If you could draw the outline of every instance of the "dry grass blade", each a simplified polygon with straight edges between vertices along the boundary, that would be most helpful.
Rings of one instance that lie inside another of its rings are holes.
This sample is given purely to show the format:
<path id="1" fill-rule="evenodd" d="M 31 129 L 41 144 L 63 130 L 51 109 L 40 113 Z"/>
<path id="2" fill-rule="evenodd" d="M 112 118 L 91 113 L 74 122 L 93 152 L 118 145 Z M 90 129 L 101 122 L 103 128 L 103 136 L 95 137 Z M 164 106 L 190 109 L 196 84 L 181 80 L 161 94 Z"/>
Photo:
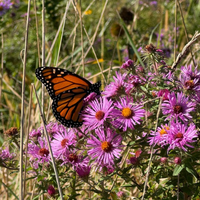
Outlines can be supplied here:
<path id="1" fill-rule="evenodd" d="M 39 102 L 39 98 L 38 98 L 36 90 L 34 84 L 31 85 L 33 86 L 37 101 L 37 102 L 39 106 L 40 114 L 41 116 L 44 129 L 45 136 L 47 141 L 48 147 L 50 154 L 52 162 L 53 167 L 55 174 L 57 184 L 61 200 L 63 200 L 63 197 L 61 188 L 59 180 L 58 172 L 55 164 L 55 158 L 54 160 L 52 149 L 50 144 L 49 137 L 47 132 L 45 123 L 44 116 L 42 112 L 41 107 Z"/>
<path id="2" fill-rule="evenodd" d="M 176 60 L 172 65 L 172 69 L 175 69 L 180 62 L 183 57 L 187 51 L 191 46 L 192 45 L 195 43 L 200 36 L 200 33 L 196 32 L 192 38 L 183 48 L 181 53 L 179 53 L 176 59 Z"/>
<path id="3" fill-rule="evenodd" d="M 28 41 L 29 26 L 30 8 L 31 0 L 28 1 L 27 16 L 26 26 L 25 37 L 25 45 L 24 52 L 23 69 L 22 87 L 22 94 L 21 113 L 20 130 L 20 175 L 20 181 L 19 192 L 19 196 L 20 200 L 24 199 L 23 184 L 23 146 L 24 128 L 24 110 L 25 88 L 25 84 L 26 66 L 27 59 Z"/>

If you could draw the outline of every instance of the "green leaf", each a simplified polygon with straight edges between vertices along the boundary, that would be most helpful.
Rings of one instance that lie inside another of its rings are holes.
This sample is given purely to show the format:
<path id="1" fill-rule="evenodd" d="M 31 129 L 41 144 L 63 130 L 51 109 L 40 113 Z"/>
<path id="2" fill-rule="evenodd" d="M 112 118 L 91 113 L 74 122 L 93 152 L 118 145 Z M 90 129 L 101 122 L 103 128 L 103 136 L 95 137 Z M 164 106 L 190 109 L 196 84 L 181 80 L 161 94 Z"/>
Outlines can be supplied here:
<path id="1" fill-rule="evenodd" d="M 176 176 L 180 174 L 180 173 L 184 168 L 184 166 L 182 165 L 177 165 L 174 170 L 173 172 L 173 176 Z"/>
<path id="2" fill-rule="evenodd" d="M 61 44 L 62 42 L 62 38 L 65 25 L 64 21 L 63 19 L 61 23 L 63 23 L 62 26 L 62 28 L 61 28 L 55 43 L 54 47 L 52 51 L 52 62 L 55 67 L 57 65 L 60 51 Z"/>
<path id="3" fill-rule="evenodd" d="M 1 181 L 1 182 L 4 186 L 5 187 L 10 191 L 8 192 L 11 192 L 13 196 L 15 196 L 16 199 L 19 200 L 19 199 L 15 193 L 14 193 L 12 189 L 11 189 L 5 184 Z"/>
<path id="4" fill-rule="evenodd" d="M 141 86 L 140 87 L 144 92 L 148 93 L 147 89 L 145 87 Z"/>
<path id="5" fill-rule="evenodd" d="M 133 48 L 134 52 L 137 57 L 140 64 L 144 67 L 145 67 L 143 61 L 142 61 L 140 56 L 136 48 L 130 35 L 127 28 L 126 27 L 125 23 L 124 22 L 119 15 L 120 21 L 122 23 L 120 23 L 122 26 L 129 41 L 132 48 Z"/>

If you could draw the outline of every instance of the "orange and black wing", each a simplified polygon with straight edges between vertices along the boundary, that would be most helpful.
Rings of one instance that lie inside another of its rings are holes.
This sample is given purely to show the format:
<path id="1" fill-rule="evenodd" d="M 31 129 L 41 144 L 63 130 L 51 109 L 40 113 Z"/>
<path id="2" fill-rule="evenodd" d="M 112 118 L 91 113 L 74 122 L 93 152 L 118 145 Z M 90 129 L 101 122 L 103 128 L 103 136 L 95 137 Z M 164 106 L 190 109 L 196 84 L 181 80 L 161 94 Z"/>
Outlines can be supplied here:
<path id="1" fill-rule="evenodd" d="M 68 127 L 78 127 L 82 125 L 82 121 L 80 117 L 80 113 L 83 107 L 83 102 L 84 98 L 88 96 L 92 92 L 96 92 L 94 93 L 100 94 L 99 87 L 101 86 L 101 82 L 99 82 L 92 84 L 85 79 L 71 72 L 64 69 L 57 68 L 51 67 L 41 67 L 36 69 L 36 76 L 45 86 L 50 96 L 53 100 L 52 109 L 55 117 L 59 121 L 64 125 Z"/>
<path id="2" fill-rule="evenodd" d="M 88 95 L 86 90 L 85 90 L 82 88 L 74 88 L 76 89 L 71 89 L 62 93 L 58 95 L 53 99 L 52 108 L 54 115 L 59 122 L 60 122 L 67 127 L 78 127 L 82 125 L 82 121 L 80 117 L 80 113 L 83 107 L 83 99 Z"/>
<path id="3" fill-rule="evenodd" d="M 80 76 L 64 69 L 51 67 L 39 67 L 41 68 L 37 68 L 35 72 L 36 76 L 45 86 L 51 98 L 53 99 L 60 94 L 66 91 L 71 90 L 75 88 L 81 88 L 85 90 L 90 90 L 92 84 L 88 81 Z"/>

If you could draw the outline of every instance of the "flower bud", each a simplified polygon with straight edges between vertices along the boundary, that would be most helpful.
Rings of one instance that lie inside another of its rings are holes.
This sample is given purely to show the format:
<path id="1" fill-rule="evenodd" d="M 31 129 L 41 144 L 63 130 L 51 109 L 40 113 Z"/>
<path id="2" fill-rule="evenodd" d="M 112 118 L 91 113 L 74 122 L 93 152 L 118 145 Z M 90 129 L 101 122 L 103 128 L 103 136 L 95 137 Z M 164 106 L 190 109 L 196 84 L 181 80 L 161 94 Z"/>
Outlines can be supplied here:
<path id="1" fill-rule="evenodd" d="M 175 157 L 174 159 L 174 163 L 178 165 L 182 164 L 181 163 L 181 158 L 179 157 Z"/>

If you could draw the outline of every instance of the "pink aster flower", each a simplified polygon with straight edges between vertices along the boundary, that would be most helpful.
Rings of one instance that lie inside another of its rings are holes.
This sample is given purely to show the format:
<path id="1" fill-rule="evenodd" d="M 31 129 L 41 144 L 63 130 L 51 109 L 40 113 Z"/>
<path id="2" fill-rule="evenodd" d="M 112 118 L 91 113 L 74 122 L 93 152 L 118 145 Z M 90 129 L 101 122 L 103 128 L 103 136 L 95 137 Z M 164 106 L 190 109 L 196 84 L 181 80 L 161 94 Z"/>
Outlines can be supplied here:
<path id="1" fill-rule="evenodd" d="M 80 165 L 76 167 L 76 171 L 80 178 L 84 178 L 85 179 L 86 177 L 86 180 L 89 176 L 91 168 L 91 166 L 87 165 Z"/>
<path id="2" fill-rule="evenodd" d="M 5 161 L 12 160 L 16 155 L 14 153 L 10 153 L 9 149 L 7 148 L 9 147 L 4 148 L 6 149 L 0 148 L 0 160 Z"/>
<path id="3" fill-rule="evenodd" d="M 196 91 L 194 92 L 200 91 L 200 79 L 198 78 L 191 79 L 191 78 L 190 76 L 186 76 L 182 74 L 182 76 L 180 76 L 180 80 L 182 88 L 186 90 L 187 90 Z"/>
<path id="4" fill-rule="evenodd" d="M 115 108 L 112 112 L 113 119 L 114 117 L 113 125 L 117 127 L 117 128 L 121 128 L 125 131 L 128 129 L 126 128 L 134 129 L 134 125 L 139 124 L 140 124 L 141 118 L 144 116 L 145 112 L 141 105 L 132 105 L 130 99 L 126 98 L 120 98 L 120 101 L 115 103 L 116 110 Z"/>
<path id="5" fill-rule="evenodd" d="M 112 104 L 113 104 L 112 100 L 107 100 L 106 98 L 102 98 L 102 97 L 98 99 L 100 100 L 95 100 L 89 103 L 89 106 L 85 109 L 83 115 L 82 113 L 82 118 L 84 122 L 85 125 L 89 127 L 90 130 L 94 129 L 104 124 L 105 121 L 109 118 L 110 118 L 110 112 L 111 112 L 113 108 Z"/>
<path id="6" fill-rule="evenodd" d="M 39 138 L 38 139 L 38 144 L 35 144 L 32 140 L 28 145 L 28 154 L 31 156 L 30 161 L 33 161 L 33 165 L 36 170 L 38 168 L 38 164 L 41 163 L 50 163 L 48 162 L 52 159 L 50 159 L 50 156 L 47 143 L 45 139 L 44 141 L 41 137 Z"/>
<path id="7" fill-rule="evenodd" d="M 116 72 L 116 76 L 117 77 L 113 76 L 114 82 L 112 82 L 108 85 L 105 87 L 105 91 L 102 94 L 107 98 L 111 97 L 115 97 L 120 94 L 123 93 L 124 93 L 125 81 L 127 74 L 125 73 L 123 74 Z"/>
<path id="8" fill-rule="evenodd" d="M 51 145 L 54 156 L 58 159 L 60 158 L 62 154 L 63 154 L 76 144 L 76 137 L 73 131 L 70 130 L 65 128 L 66 129 L 59 129 L 53 136 L 53 140 L 51 141 Z"/>
<path id="9" fill-rule="evenodd" d="M 49 185 L 47 189 L 47 191 L 50 196 L 54 196 L 56 193 L 56 192 L 55 188 L 51 185 Z"/>
<path id="10" fill-rule="evenodd" d="M 63 154 L 62 153 L 61 160 L 63 161 L 61 165 L 68 164 L 72 165 L 72 166 L 74 169 L 80 165 L 83 166 L 83 165 L 87 166 L 89 162 L 89 158 L 87 156 L 85 159 L 81 152 L 77 152 L 74 148 L 73 150 L 67 151 Z"/>
<path id="11" fill-rule="evenodd" d="M 146 80 L 144 79 L 142 80 L 139 76 L 135 75 L 129 75 L 128 78 L 127 83 L 125 85 L 125 90 L 126 94 L 130 94 L 129 95 L 133 92 L 134 92 L 137 87 L 137 86 L 142 85 L 140 84 Z"/>
<path id="12" fill-rule="evenodd" d="M 10 0 L 1 0 L 0 3 L 0 16 L 4 15 L 7 11 L 11 8 L 12 4 Z"/>
<path id="13" fill-rule="evenodd" d="M 189 127 L 185 124 L 184 124 L 177 122 L 176 123 L 172 121 L 171 123 L 169 132 L 168 137 L 168 145 L 169 143 L 168 151 L 175 148 L 176 147 L 183 149 L 185 151 L 187 151 L 188 150 L 184 147 L 189 147 L 193 148 L 194 147 L 189 144 L 192 143 L 196 141 L 195 139 L 198 137 L 197 131 L 194 124 L 192 122 Z"/>
<path id="14" fill-rule="evenodd" d="M 131 69 L 129 68 L 133 67 L 133 61 L 130 59 L 128 59 L 125 63 L 124 62 L 120 68 L 123 69 Z"/>
<path id="15" fill-rule="evenodd" d="M 192 65 L 188 65 L 186 66 L 182 66 L 181 68 L 181 72 L 180 76 L 185 76 L 190 77 L 191 80 L 198 79 L 199 79 L 200 82 L 200 70 L 199 72 L 197 68 L 199 67 L 195 67 L 194 71 L 192 68 Z"/>
<path id="16" fill-rule="evenodd" d="M 170 93 L 168 89 L 161 89 L 160 91 L 159 89 L 157 96 L 159 97 L 163 97 L 163 101 L 166 100 L 168 100 L 168 94 Z"/>
<path id="17" fill-rule="evenodd" d="M 34 129 L 29 133 L 29 137 L 32 138 L 37 138 L 41 137 L 42 134 L 40 129 L 36 130 Z"/>
<path id="18" fill-rule="evenodd" d="M 91 135 L 90 139 L 88 139 L 87 143 L 87 147 L 91 149 L 89 150 L 88 151 L 88 155 L 91 156 L 92 159 L 95 159 L 95 162 L 99 165 L 97 166 L 104 165 L 114 165 L 114 160 L 115 158 L 119 158 L 120 156 L 122 145 L 121 146 L 122 139 L 121 135 L 117 135 L 114 131 L 107 127 L 104 133 L 104 129 L 95 129 L 95 134 L 96 132 L 97 137 Z"/>
<path id="19" fill-rule="evenodd" d="M 157 145 L 164 146 L 168 144 L 168 133 L 170 128 L 169 127 L 166 123 L 165 125 L 160 125 L 162 126 L 157 128 L 157 132 L 153 132 L 149 135 L 151 135 L 148 139 L 149 144 L 154 146 Z"/>
<path id="20" fill-rule="evenodd" d="M 88 104 L 88 103 L 96 99 L 99 95 L 97 93 L 94 92 L 90 93 L 85 99 L 84 97 L 83 106 L 89 105 Z"/>
<path id="21" fill-rule="evenodd" d="M 190 119 L 192 119 L 192 117 L 190 114 L 190 112 L 194 111 L 195 109 L 196 104 L 193 102 L 189 101 L 189 98 L 185 96 L 184 95 L 181 91 L 181 93 L 177 93 L 177 98 L 174 92 L 172 92 L 172 93 L 168 95 L 169 99 L 169 100 L 164 101 L 162 104 L 162 111 L 164 115 L 168 115 L 168 117 L 166 119 L 180 118 L 183 121 L 187 121 Z"/>

